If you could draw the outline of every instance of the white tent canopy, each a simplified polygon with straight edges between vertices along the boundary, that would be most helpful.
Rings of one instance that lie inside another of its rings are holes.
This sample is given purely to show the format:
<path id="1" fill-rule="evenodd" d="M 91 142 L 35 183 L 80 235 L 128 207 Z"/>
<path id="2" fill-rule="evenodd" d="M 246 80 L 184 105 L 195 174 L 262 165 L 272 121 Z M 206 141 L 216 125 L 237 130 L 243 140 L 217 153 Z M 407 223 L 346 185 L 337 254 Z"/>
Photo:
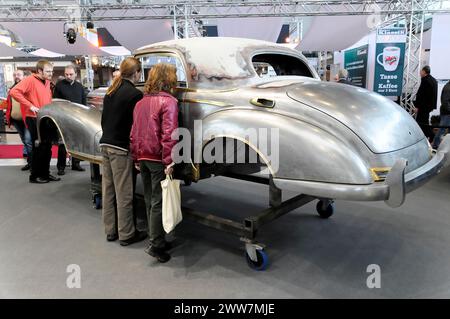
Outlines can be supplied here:
<path id="1" fill-rule="evenodd" d="M 41 48 L 37 50 L 30 53 L 32 55 L 42 57 L 46 57 L 50 58 L 61 57 L 65 55 L 63 54 L 62 54 L 46 50 L 46 49 Z"/>
<path id="2" fill-rule="evenodd" d="M 102 50 L 113 56 L 126 56 L 131 55 L 131 52 L 129 50 L 122 46 L 107 46 L 105 47 L 100 47 Z"/>
<path id="3" fill-rule="evenodd" d="M 124 47 L 131 51 L 143 46 L 159 42 L 173 39 L 174 37 L 171 24 L 169 20 L 162 20 L 159 19 L 155 20 L 124 20 L 119 22 L 117 21 L 101 21 L 97 25 L 105 27 L 114 38 Z"/>
<path id="4" fill-rule="evenodd" d="M 338 51 L 346 48 L 353 44 L 369 33 L 370 31 L 368 20 L 368 16 L 319 16 L 314 18 L 309 28 L 306 32 L 301 42 L 297 47 L 298 50 L 305 51 Z"/>
<path id="5" fill-rule="evenodd" d="M 77 36 L 75 44 L 69 44 L 66 40 L 63 34 L 64 28 L 64 22 L 42 22 L 38 23 L 32 22 L 2 22 L 3 26 L 13 32 L 22 37 L 25 42 L 57 53 L 68 55 L 92 55 L 103 56 L 108 54 L 93 45 L 87 40 L 81 36 Z"/>

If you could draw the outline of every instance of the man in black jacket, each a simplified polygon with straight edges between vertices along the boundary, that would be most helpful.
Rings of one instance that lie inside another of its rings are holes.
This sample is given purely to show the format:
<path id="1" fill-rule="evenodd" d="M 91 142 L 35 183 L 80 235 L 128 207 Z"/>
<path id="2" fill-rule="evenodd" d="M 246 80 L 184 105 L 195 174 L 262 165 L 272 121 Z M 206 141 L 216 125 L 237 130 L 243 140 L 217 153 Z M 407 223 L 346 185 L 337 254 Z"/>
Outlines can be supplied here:
<path id="1" fill-rule="evenodd" d="M 441 95 L 440 118 L 439 130 L 434 139 L 433 144 L 433 148 L 437 149 L 438 148 L 441 141 L 442 136 L 449 127 L 450 129 L 450 80 L 443 88 Z"/>
<path id="2" fill-rule="evenodd" d="M 64 74 L 65 78 L 57 83 L 54 88 L 53 97 L 58 98 L 65 99 L 78 104 L 86 105 L 86 94 L 84 89 L 80 82 L 76 81 L 77 74 L 75 66 L 69 65 L 65 67 Z M 64 144 L 61 143 L 58 148 L 58 159 L 57 163 L 58 175 L 65 175 L 66 160 L 67 154 Z M 72 170 L 79 171 L 85 171 L 80 165 L 80 160 L 72 157 Z"/>
<path id="3" fill-rule="evenodd" d="M 350 85 L 354 85 L 348 78 L 348 71 L 345 69 L 339 69 L 338 73 L 335 78 L 338 83 L 346 84 Z"/>
<path id="4" fill-rule="evenodd" d="M 416 120 L 425 135 L 429 140 L 433 138 L 433 133 L 431 128 L 429 125 L 429 116 L 430 112 L 436 109 L 437 99 L 437 95 L 438 87 L 436 79 L 430 74 L 430 66 L 424 66 L 421 71 L 421 83 L 416 96 L 415 107 L 416 107 L 415 112 L 417 115 Z"/>

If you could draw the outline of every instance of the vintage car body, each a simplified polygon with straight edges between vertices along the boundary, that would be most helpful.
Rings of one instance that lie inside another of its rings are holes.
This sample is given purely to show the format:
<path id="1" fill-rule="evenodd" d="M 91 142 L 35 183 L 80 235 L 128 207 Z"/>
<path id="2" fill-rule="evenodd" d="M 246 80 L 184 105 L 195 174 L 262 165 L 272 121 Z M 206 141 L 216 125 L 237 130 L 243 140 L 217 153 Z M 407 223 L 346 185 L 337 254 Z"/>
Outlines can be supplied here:
<path id="1" fill-rule="evenodd" d="M 257 174 L 262 167 L 268 167 L 272 181 L 279 189 L 287 189 L 326 199 L 369 200 L 385 200 L 392 208 L 402 204 L 406 193 L 420 186 L 440 171 L 445 164 L 450 146 L 449 136 L 445 138 L 437 152 L 433 151 L 418 125 L 406 111 L 388 99 L 362 88 L 335 83 L 322 82 L 302 54 L 282 46 L 262 41 L 227 38 L 196 38 L 158 43 L 135 50 L 135 56 L 142 59 L 145 67 L 150 61 L 175 63 L 180 71 L 180 86 L 177 91 L 180 111 L 180 125 L 194 132 L 195 120 L 201 120 L 201 133 L 191 137 L 203 147 L 193 148 L 191 156 L 196 168 L 191 170 L 188 162 L 180 177 L 195 180 L 231 172 L 244 175 Z M 90 94 L 88 107 L 56 99 L 39 112 L 39 128 L 56 128 L 62 137 L 68 151 L 72 156 L 95 163 L 102 163 L 98 142 L 101 136 L 101 101 L 106 89 L 100 89 Z M 260 160 L 258 165 L 226 164 L 204 164 L 201 152 L 211 141 L 220 139 L 243 141 L 249 152 L 256 152 Z M 279 161 L 277 167 L 273 168 L 269 152 L 252 143 L 247 134 L 249 128 L 279 129 Z M 260 77 L 254 68 L 254 64 L 265 64 L 278 74 L 274 77 Z"/>

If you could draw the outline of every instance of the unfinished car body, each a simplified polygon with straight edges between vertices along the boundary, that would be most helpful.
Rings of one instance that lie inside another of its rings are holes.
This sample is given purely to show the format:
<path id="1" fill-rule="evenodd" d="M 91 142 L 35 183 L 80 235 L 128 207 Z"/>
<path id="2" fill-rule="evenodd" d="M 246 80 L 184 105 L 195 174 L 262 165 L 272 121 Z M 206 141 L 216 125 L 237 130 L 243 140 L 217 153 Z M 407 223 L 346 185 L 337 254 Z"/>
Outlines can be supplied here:
<path id="1" fill-rule="evenodd" d="M 388 99 L 362 88 L 320 81 L 314 69 L 308 65 L 306 58 L 297 51 L 271 43 L 253 40 L 226 38 L 196 38 L 163 42 L 143 47 L 134 53 L 142 61 L 144 69 L 143 80 L 153 64 L 164 62 L 176 65 L 179 84 L 176 95 L 179 100 L 180 126 L 188 129 L 202 148 L 192 149 L 191 158 L 197 168 L 184 170 L 182 178 L 196 181 L 214 175 L 233 173 L 246 175 L 257 174 L 263 165 L 267 168 L 270 176 L 277 188 L 292 190 L 320 198 L 355 200 L 385 200 L 391 207 L 402 205 L 406 193 L 418 187 L 438 173 L 445 163 L 450 144 L 447 136 L 437 152 L 433 152 L 427 140 L 413 118 L 399 106 Z M 99 89 L 88 95 L 89 106 L 84 106 L 56 99 L 39 112 L 39 127 L 45 122 L 57 128 L 70 155 L 91 162 L 102 163 L 98 141 L 102 134 L 100 123 L 102 98 L 106 89 Z M 258 153 L 259 165 L 203 163 L 203 154 L 196 154 L 217 138 L 241 141 L 250 151 Z M 272 167 L 270 156 L 248 139 L 248 128 L 278 129 L 278 161 L 276 169 Z M 195 120 L 201 120 L 201 136 L 194 136 Z"/>
<path id="2" fill-rule="evenodd" d="M 214 215 L 183 207 L 183 216 L 210 227 L 237 235 L 245 242 L 247 263 L 255 270 L 264 270 L 269 263 L 263 245 L 256 242 L 255 238 L 259 227 L 318 198 L 316 209 L 322 219 L 333 215 L 335 199 L 362 201 L 384 201 L 393 208 L 403 204 L 407 193 L 419 187 L 439 173 L 446 163 L 450 144 L 450 137 L 446 135 L 437 151 L 433 150 L 414 119 L 402 108 L 390 100 L 370 91 L 345 84 L 323 82 L 301 53 L 283 46 L 261 41 L 227 38 L 195 38 L 157 43 L 136 50 L 135 56 L 142 60 L 143 70 L 141 88 L 150 68 L 157 63 L 171 63 L 177 67 L 178 85 L 175 95 L 179 101 L 179 125 L 185 133 L 178 144 L 186 147 L 176 150 L 181 159 L 176 167 L 175 178 L 183 179 L 186 183 L 220 175 L 269 185 L 269 208 L 239 222 Z M 88 107 L 57 99 L 39 111 L 38 127 L 41 138 L 45 134 L 62 137 L 67 150 L 72 156 L 95 164 L 91 165 L 91 186 L 95 207 L 101 208 L 101 179 L 99 165 L 103 161 L 100 148 L 102 103 L 106 88 L 100 88 L 88 95 Z M 282 190 L 289 190 L 300 194 L 287 200 L 282 200 Z"/>

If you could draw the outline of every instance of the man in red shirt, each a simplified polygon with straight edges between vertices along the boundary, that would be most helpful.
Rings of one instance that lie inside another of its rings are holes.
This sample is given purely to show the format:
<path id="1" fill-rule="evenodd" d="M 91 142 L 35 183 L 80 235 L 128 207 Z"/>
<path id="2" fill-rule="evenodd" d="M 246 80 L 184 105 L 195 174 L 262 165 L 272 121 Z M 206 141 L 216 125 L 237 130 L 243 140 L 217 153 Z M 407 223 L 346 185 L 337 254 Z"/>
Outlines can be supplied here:
<path id="1" fill-rule="evenodd" d="M 30 183 L 46 183 L 50 181 L 58 181 L 61 179 L 51 175 L 49 169 L 51 157 L 51 142 L 43 139 L 38 143 L 37 122 L 36 116 L 42 106 L 52 103 L 52 93 L 50 87 L 50 83 L 53 73 L 53 66 L 48 60 L 39 60 L 36 66 L 36 73 L 26 78 L 19 83 L 10 91 L 10 95 L 21 104 L 22 112 L 26 126 L 29 129 L 32 141 L 32 148 L 31 171 L 29 179 Z"/>

